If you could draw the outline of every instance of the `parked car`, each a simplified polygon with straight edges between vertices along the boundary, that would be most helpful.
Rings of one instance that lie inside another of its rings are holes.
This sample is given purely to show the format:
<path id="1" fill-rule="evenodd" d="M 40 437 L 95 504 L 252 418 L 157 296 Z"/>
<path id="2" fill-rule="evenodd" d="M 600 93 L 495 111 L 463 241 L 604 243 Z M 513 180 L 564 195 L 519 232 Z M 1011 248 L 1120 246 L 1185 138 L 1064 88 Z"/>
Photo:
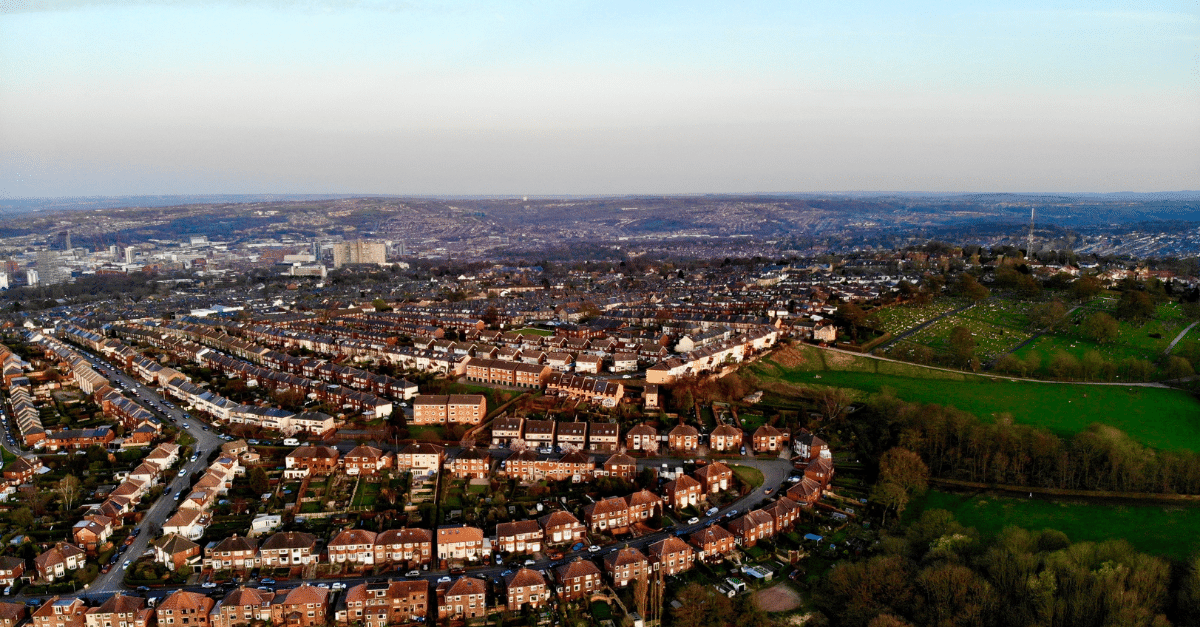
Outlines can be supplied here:
<path id="1" fill-rule="evenodd" d="M 266 585 L 272 585 L 276 584 L 276 581 L 272 578 L 265 578 L 261 579 L 260 583 Z"/>
<path id="2" fill-rule="evenodd" d="M 126 560 L 123 564 L 122 569 L 126 571 L 131 564 L 131 560 Z"/>
<path id="3" fill-rule="evenodd" d="M 583 543 L 578 543 L 574 545 L 573 545 L 571 549 L 574 552 L 580 551 L 584 549 L 586 545 Z"/>
<path id="4" fill-rule="evenodd" d="M 688 524 L 698 524 L 701 520 L 697 517 L 693 517 L 688 520 Z"/>
<path id="5" fill-rule="evenodd" d="M 589 552 L 594 553 L 601 551 L 601 547 L 597 545 L 591 545 L 588 549 Z"/>
<path id="6" fill-rule="evenodd" d="M 347 586 L 345 583 L 341 582 L 336 582 L 332 584 L 332 590 L 345 590 Z"/>
<path id="7" fill-rule="evenodd" d="M 410 578 L 416 578 L 420 576 L 420 571 L 416 570 L 411 570 L 411 571 L 406 572 L 405 577 Z"/>
<path id="8" fill-rule="evenodd" d="M 202 584 L 202 588 L 210 589 L 218 587 L 216 586 L 218 585 L 214 582 L 208 581 L 210 582 L 205 582 Z"/>
<path id="9" fill-rule="evenodd" d="M 447 576 L 443 576 L 443 577 L 438 578 L 437 583 L 441 584 L 442 583 L 450 583 L 451 581 L 451 577 Z"/>
<path id="10" fill-rule="evenodd" d="M 524 566 L 528 567 L 536 564 L 535 560 L 532 559 L 528 559 L 524 561 Z"/>

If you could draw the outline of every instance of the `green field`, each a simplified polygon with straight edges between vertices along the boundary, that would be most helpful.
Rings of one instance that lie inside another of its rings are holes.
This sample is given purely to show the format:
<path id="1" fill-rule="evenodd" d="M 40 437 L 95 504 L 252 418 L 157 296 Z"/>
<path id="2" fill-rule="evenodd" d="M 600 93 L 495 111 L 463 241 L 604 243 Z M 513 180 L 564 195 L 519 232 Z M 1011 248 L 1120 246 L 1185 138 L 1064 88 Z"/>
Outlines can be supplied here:
<path id="1" fill-rule="evenodd" d="M 1200 550 L 1200 506 L 1148 505 L 1135 505 L 1103 503 L 1070 503 L 981 494 L 977 495 L 957 494 L 931 490 L 927 495 L 912 505 L 912 515 L 922 509 L 945 509 L 951 511 L 962 525 L 975 528 L 985 536 L 992 536 L 1008 525 L 1017 526 L 1032 530 L 1055 529 L 1066 533 L 1072 541 L 1100 541 L 1124 537 L 1140 551 L 1169 557 L 1186 558 Z"/>
<path id="2" fill-rule="evenodd" d="M 743 483 L 750 486 L 753 490 L 764 484 L 765 479 L 763 473 L 757 469 L 752 467 L 737 465 L 730 465 L 730 468 L 736 477 Z"/>
<path id="3" fill-rule="evenodd" d="M 879 360 L 805 346 L 796 348 L 804 357 L 804 363 L 789 369 L 755 367 L 750 372 L 796 384 L 850 388 L 874 394 L 886 386 L 905 401 L 953 406 L 987 421 L 1002 413 L 1011 414 L 1015 422 L 1043 426 L 1063 435 L 1078 432 L 1097 422 L 1114 426 L 1143 444 L 1160 449 L 1200 451 L 1200 402 L 1186 392 L 1170 389 L 1145 387 L 1046 383 L 998 379 Z"/>
<path id="4" fill-rule="evenodd" d="M 555 333 L 551 330 L 534 328 L 524 328 L 512 332 L 523 335 L 530 335 L 551 336 Z"/>
<path id="5" fill-rule="evenodd" d="M 967 302 L 956 298 L 941 297 L 926 305 L 905 304 L 880 308 L 873 314 L 878 322 L 878 328 L 883 331 L 894 334 L 899 334 L 949 311 L 964 305 Z"/>
<path id="6" fill-rule="evenodd" d="M 1065 328 L 1058 332 L 1045 335 L 1016 353 L 1018 357 L 1024 358 L 1033 351 L 1042 355 L 1044 365 L 1052 354 L 1061 351 L 1081 359 L 1088 351 L 1097 351 L 1106 358 L 1114 361 L 1129 358 L 1143 359 L 1153 363 L 1160 358 L 1172 340 L 1190 323 L 1177 303 L 1168 303 L 1159 306 L 1154 320 L 1141 324 L 1119 321 L 1119 337 L 1101 346 L 1082 336 L 1080 330 L 1082 321 L 1096 312 L 1111 313 L 1112 305 L 1111 299 L 1097 299 L 1076 311 Z"/>

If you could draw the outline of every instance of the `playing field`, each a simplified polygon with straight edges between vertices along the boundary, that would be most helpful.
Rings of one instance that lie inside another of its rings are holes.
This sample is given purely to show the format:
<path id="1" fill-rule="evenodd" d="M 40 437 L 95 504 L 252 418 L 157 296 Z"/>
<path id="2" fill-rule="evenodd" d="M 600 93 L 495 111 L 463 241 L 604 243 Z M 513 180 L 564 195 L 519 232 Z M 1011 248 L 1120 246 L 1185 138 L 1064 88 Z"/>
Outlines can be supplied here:
<path id="1" fill-rule="evenodd" d="M 789 368 L 771 368 L 769 364 L 750 371 L 791 383 L 842 387 L 877 393 L 886 386 L 904 401 L 953 406 L 987 420 L 1008 412 L 1016 422 L 1042 426 L 1063 434 L 1078 432 L 1097 422 L 1110 425 L 1122 430 L 1141 443 L 1160 449 L 1200 451 L 1200 402 L 1186 392 L 1160 388 L 1030 382 L 991 378 L 878 360 L 805 346 L 792 349 L 800 352 L 799 358 L 788 360 Z"/>
<path id="2" fill-rule="evenodd" d="M 959 494 L 931 490 L 925 497 L 913 503 L 913 509 L 945 509 L 951 511 L 962 525 L 975 528 L 986 536 L 992 536 L 1007 526 L 1017 526 L 1032 530 L 1055 529 L 1066 533 L 1072 541 L 1100 541 L 1119 538 L 1125 538 L 1139 550 L 1153 554 L 1184 559 L 1200 550 L 1200 507 L 1101 503 L 1072 503 L 981 494 L 977 495 Z"/>

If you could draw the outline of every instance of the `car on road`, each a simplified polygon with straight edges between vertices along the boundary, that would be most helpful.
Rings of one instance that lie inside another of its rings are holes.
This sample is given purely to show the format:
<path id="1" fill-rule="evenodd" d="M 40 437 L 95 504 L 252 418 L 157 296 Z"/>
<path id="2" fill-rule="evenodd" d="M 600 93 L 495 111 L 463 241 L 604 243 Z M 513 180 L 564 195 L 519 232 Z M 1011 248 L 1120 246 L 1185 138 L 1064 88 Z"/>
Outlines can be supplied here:
<path id="1" fill-rule="evenodd" d="M 529 559 L 528 559 L 524 561 L 524 566 L 529 567 L 527 566 L 532 566 L 536 564 L 535 560 Z"/>
<path id="2" fill-rule="evenodd" d="M 411 571 L 406 572 L 405 577 L 411 578 L 415 578 L 420 576 L 420 572 L 417 570 L 411 570 Z"/>
<path id="3" fill-rule="evenodd" d="M 128 568 L 131 564 L 131 560 L 127 560 L 123 563 L 122 568 L 122 570 L 127 570 Z"/>
<path id="4" fill-rule="evenodd" d="M 572 546 L 571 551 L 575 552 L 580 551 L 584 549 L 586 545 L 582 543 L 578 543 Z"/>
<path id="5" fill-rule="evenodd" d="M 773 491 L 773 489 L 769 488 L 768 488 L 764 490 L 763 494 L 766 495 L 770 495 Z"/>
<path id="6" fill-rule="evenodd" d="M 332 584 L 332 590 L 345 590 L 347 586 L 345 583 L 341 582 L 336 582 Z"/>
<path id="7" fill-rule="evenodd" d="M 183 477 L 187 475 L 187 471 L 186 468 L 181 468 L 178 474 L 179 477 Z"/>
<path id="8" fill-rule="evenodd" d="M 105 565 L 101 567 L 100 571 L 102 574 L 106 574 L 110 571 L 111 567 L 111 564 L 105 564 Z"/>
<path id="9" fill-rule="evenodd" d="M 451 577 L 447 576 L 443 576 L 443 577 L 438 578 L 437 583 L 441 584 L 442 583 L 450 583 L 451 581 Z"/>
<path id="10" fill-rule="evenodd" d="M 272 578 L 262 578 L 260 582 L 261 584 L 268 585 L 272 585 L 276 584 L 276 581 Z"/>
<path id="11" fill-rule="evenodd" d="M 136 590 L 140 592 L 149 592 L 150 590 L 151 589 L 147 586 L 143 585 L 137 587 Z"/>
<path id="12" fill-rule="evenodd" d="M 218 584 L 214 582 L 208 581 L 210 582 L 205 582 L 202 584 L 202 588 L 210 589 L 215 588 L 216 588 Z"/>
<path id="13" fill-rule="evenodd" d="M 706 516 L 711 516 L 717 513 L 720 510 L 716 507 L 713 507 L 706 511 Z"/>
<path id="14" fill-rule="evenodd" d="M 330 588 L 330 584 L 322 582 L 322 583 L 317 584 L 317 587 L 321 588 L 328 589 Z"/>
<path id="15" fill-rule="evenodd" d="M 25 605 L 28 607 L 40 607 L 43 603 L 42 599 L 36 598 L 32 598 L 25 601 Z"/>
<path id="16" fill-rule="evenodd" d="M 591 545 L 588 549 L 589 552 L 594 553 L 601 551 L 601 547 L 597 545 Z"/>
<path id="17" fill-rule="evenodd" d="M 698 524 L 701 520 L 697 517 L 693 517 L 688 520 L 688 524 Z"/>
<path id="18" fill-rule="evenodd" d="M 732 518 L 736 516 L 738 512 L 738 510 L 734 509 L 735 510 L 730 510 L 726 515 L 726 517 L 731 518 Z"/>

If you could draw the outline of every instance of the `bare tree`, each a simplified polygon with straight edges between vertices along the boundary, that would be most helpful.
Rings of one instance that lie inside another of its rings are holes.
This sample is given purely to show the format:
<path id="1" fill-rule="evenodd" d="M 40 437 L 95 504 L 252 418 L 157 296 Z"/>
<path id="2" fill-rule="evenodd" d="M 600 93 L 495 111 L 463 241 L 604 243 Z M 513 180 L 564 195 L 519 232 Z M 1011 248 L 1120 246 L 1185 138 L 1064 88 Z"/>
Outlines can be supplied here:
<path id="1" fill-rule="evenodd" d="M 839 419 L 845 411 L 854 401 L 854 397 L 847 389 L 828 387 L 819 390 L 816 395 L 816 399 L 826 420 L 831 421 Z"/>
<path id="2" fill-rule="evenodd" d="M 509 449 L 517 453 L 524 452 L 528 447 L 527 443 L 523 439 L 519 438 L 515 438 L 509 442 Z"/>
<path id="3" fill-rule="evenodd" d="M 63 506 L 64 511 L 70 511 L 73 507 L 74 503 L 78 497 L 81 484 L 78 478 L 72 475 L 67 475 L 55 485 L 55 492 L 59 497 Z"/>

